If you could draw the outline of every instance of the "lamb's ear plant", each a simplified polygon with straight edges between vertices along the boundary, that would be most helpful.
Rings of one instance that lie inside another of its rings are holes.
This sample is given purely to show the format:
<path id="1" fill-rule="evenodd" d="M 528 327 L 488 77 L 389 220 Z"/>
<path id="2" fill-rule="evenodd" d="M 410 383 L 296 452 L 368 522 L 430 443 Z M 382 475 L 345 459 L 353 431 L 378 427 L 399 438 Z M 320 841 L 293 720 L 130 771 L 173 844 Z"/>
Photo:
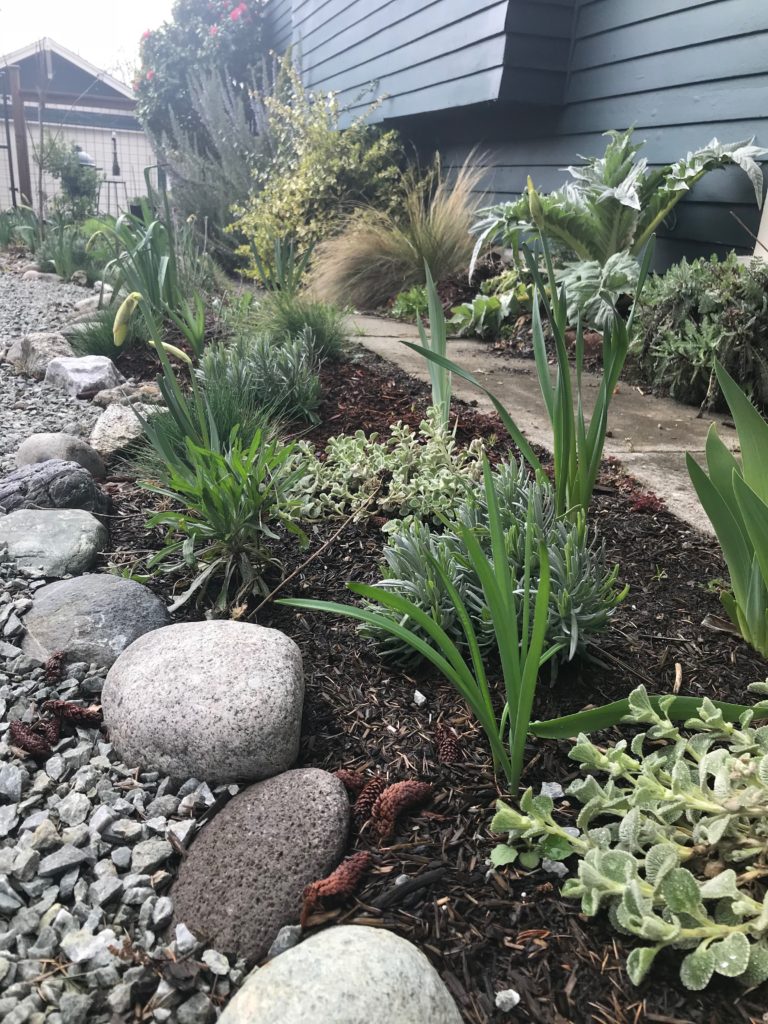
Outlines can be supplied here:
<path id="1" fill-rule="evenodd" d="M 557 514 L 575 516 L 580 509 L 588 509 L 601 464 L 607 429 L 609 407 L 627 356 L 633 328 L 634 306 L 626 323 L 617 313 L 607 321 L 603 334 L 602 349 L 603 371 L 589 421 L 585 409 L 586 387 L 583 380 L 584 350 L 583 330 L 580 322 L 576 334 L 573 370 L 570 363 L 566 335 L 568 327 L 568 302 L 565 288 L 553 289 L 550 302 L 535 256 L 525 249 L 526 260 L 535 283 L 532 326 L 534 355 L 539 384 L 553 436 L 553 454 Z M 474 385 L 489 397 L 506 428 L 527 462 L 536 471 L 543 470 L 540 461 L 503 403 L 474 375 L 429 346 L 402 342 L 429 361 Z M 556 373 L 554 383 L 551 376 L 541 311 L 543 307 L 555 343 Z M 649 269 L 653 248 L 652 241 L 646 248 L 641 265 L 637 291 L 639 295 Z M 554 269 L 546 239 L 542 240 L 548 280 L 555 281 Z"/>
<path id="2" fill-rule="evenodd" d="M 578 855 L 577 876 L 564 883 L 563 896 L 580 900 L 582 911 L 590 917 L 605 909 L 614 928 L 643 942 L 629 953 L 627 971 L 633 983 L 640 984 L 660 952 L 668 948 L 685 951 L 680 968 L 681 983 L 690 990 L 704 990 L 715 973 L 752 986 L 768 980 L 768 894 L 763 881 L 768 873 L 768 727 L 751 724 L 768 718 L 768 701 L 743 709 L 736 725 L 729 723 L 721 707 L 705 697 L 681 730 L 670 719 L 673 696 L 653 704 L 642 686 L 630 694 L 628 724 L 644 726 L 646 731 L 608 747 L 595 745 L 582 733 L 569 755 L 584 772 L 566 792 L 582 805 L 574 826 L 561 824 L 551 797 L 526 790 L 516 810 L 499 800 L 491 831 L 507 834 L 508 842 L 495 850 L 491 861 L 498 866 L 520 860 L 526 868 L 541 860 L 562 861 Z M 767 694 L 768 683 L 750 688 Z M 601 786 L 596 776 L 608 776 Z"/>
<path id="3" fill-rule="evenodd" d="M 688 452 L 686 459 L 689 473 L 700 500 L 715 531 L 728 567 L 732 590 L 721 595 L 723 606 L 744 637 L 763 657 L 768 657 L 768 424 L 720 363 L 716 362 L 714 370 L 735 422 L 742 459 L 740 464 L 719 437 L 715 423 L 710 427 L 706 444 L 707 471 L 703 470 Z"/>

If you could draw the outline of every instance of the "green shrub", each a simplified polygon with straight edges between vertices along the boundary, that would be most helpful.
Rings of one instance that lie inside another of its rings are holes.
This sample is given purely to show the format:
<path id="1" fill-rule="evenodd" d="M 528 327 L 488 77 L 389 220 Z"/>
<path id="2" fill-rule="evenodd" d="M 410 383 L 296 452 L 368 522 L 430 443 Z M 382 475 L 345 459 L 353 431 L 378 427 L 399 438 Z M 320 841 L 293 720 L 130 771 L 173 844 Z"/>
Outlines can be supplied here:
<path id="1" fill-rule="evenodd" d="M 303 296 L 281 291 L 268 292 L 254 308 L 252 321 L 255 332 L 280 340 L 295 338 L 306 330 L 311 331 L 315 355 L 322 359 L 334 359 L 339 357 L 347 340 L 348 332 L 345 314 L 335 306 Z"/>
<path id="2" fill-rule="evenodd" d="M 535 594 L 539 570 L 538 550 L 542 544 L 548 552 L 550 581 L 546 644 L 557 646 L 568 660 L 584 649 L 592 636 L 605 628 L 628 590 L 615 587 L 619 567 L 607 568 L 603 546 L 588 542 L 584 515 L 573 524 L 556 518 L 552 486 L 541 474 L 535 481 L 524 468 L 513 463 L 504 464 L 494 475 L 500 523 L 504 533 L 506 560 L 511 574 L 521 582 L 526 571 L 530 573 Z M 486 496 L 482 491 L 469 491 L 464 501 L 446 515 L 446 528 L 439 534 L 417 520 L 395 529 L 389 536 L 381 587 L 404 597 L 430 616 L 461 649 L 465 634 L 448 586 L 441 581 L 448 580 L 460 595 L 470 615 L 480 648 L 485 654 L 494 644 L 494 622 L 462 537 L 464 527 L 473 530 L 486 554 L 490 555 L 490 534 Z M 364 627 L 365 633 L 379 640 L 384 655 L 409 666 L 421 658 L 414 648 L 377 627 Z M 429 644 L 430 638 L 417 624 L 385 610 L 380 614 L 393 616 Z M 530 518 L 533 538 L 533 557 L 526 560 L 526 524 Z"/>
<path id="3" fill-rule="evenodd" d="M 464 495 L 466 486 L 478 483 L 482 477 L 483 443 L 474 440 L 467 449 L 459 450 L 450 431 L 441 427 L 433 415 L 421 423 L 418 432 L 401 423 L 391 426 L 389 437 L 382 440 L 374 433 L 367 437 L 363 432 L 330 438 L 320 459 L 309 442 L 299 442 L 304 474 L 297 485 L 297 496 L 300 500 L 302 517 L 312 519 L 332 515 L 377 514 L 409 520 L 414 516 L 424 519 L 432 519 L 449 512 Z"/>
<path id="4" fill-rule="evenodd" d="M 234 343 L 211 346 L 205 353 L 201 365 L 205 393 L 215 407 L 224 395 L 231 394 L 233 405 L 240 401 L 245 405 L 244 420 L 254 409 L 263 408 L 276 417 L 290 421 L 300 419 L 316 422 L 321 393 L 314 339 L 310 328 L 305 328 L 297 337 L 274 341 L 265 335 L 251 339 L 241 336 Z M 245 423 L 244 436 L 248 436 L 249 425 Z"/>
<path id="5" fill-rule="evenodd" d="M 582 733 L 569 754 L 583 773 L 567 789 L 568 796 L 582 805 L 574 826 L 564 827 L 555 818 L 552 798 L 526 791 L 516 811 L 499 800 L 491 830 L 509 835 L 509 843 L 495 849 L 491 860 L 498 865 L 513 862 L 519 854 L 528 869 L 544 857 L 556 862 L 578 855 L 578 877 L 566 880 L 562 896 L 580 900 L 582 913 L 590 917 L 605 909 L 614 928 L 641 941 L 628 956 L 627 972 L 634 985 L 642 982 L 661 950 L 684 950 L 679 977 L 685 989 L 704 990 L 715 973 L 752 987 L 768 980 L 768 913 L 763 866 L 768 837 L 765 810 L 768 800 L 768 730 L 751 722 L 768 717 L 766 701 L 751 710 L 688 697 L 688 705 L 695 704 L 682 731 L 673 724 L 669 713 L 676 699 L 664 698 L 654 706 L 641 686 L 630 695 L 627 723 L 646 727 L 630 741 L 594 744 Z M 757 684 L 758 692 L 766 693 L 766 684 Z"/>
<path id="6" fill-rule="evenodd" d="M 470 231 L 476 207 L 476 191 L 482 173 L 467 161 L 452 181 L 443 175 L 438 159 L 425 177 L 412 167 L 400 177 L 397 200 L 389 211 L 370 207 L 358 210 L 341 233 L 323 242 L 317 250 L 312 280 L 312 289 L 323 298 L 363 309 L 373 309 L 384 305 L 403 289 L 425 283 L 424 266 L 428 265 L 436 282 L 466 271 L 471 254 L 473 241 Z"/>
<path id="7" fill-rule="evenodd" d="M 167 529 L 166 545 L 149 560 L 149 568 L 172 574 L 195 574 L 192 582 L 173 605 L 178 609 L 195 595 L 202 601 L 212 589 L 216 592 L 212 606 L 215 614 L 224 615 L 231 606 L 239 604 L 251 596 L 269 592 L 264 577 L 266 570 L 280 566 L 270 553 L 270 542 L 276 539 L 273 527 L 278 521 L 299 537 L 304 536 L 290 519 L 291 506 L 287 494 L 298 471 L 293 460 L 293 446 L 284 444 L 267 431 L 257 431 L 247 446 L 242 445 L 234 432 L 224 452 L 207 450 L 186 439 L 186 468 L 171 466 L 166 485 L 144 484 L 147 489 L 169 500 L 173 507 L 155 514 L 146 522 L 149 528 L 161 526 Z"/>
<path id="8" fill-rule="evenodd" d="M 81 164 L 79 156 L 80 147 L 74 144 L 68 144 L 53 136 L 47 136 L 44 140 L 39 162 L 44 170 L 60 183 L 61 193 L 54 198 L 53 205 L 55 211 L 73 221 L 78 222 L 95 215 L 101 178 L 100 173 L 95 166 Z"/>
<path id="9" fill-rule="evenodd" d="M 391 308 L 391 315 L 395 318 L 412 322 L 416 319 L 426 315 L 428 303 L 425 285 L 415 285 L 397 294 Z"/>
<path id="10" fill-rule="evenodd" d="M 701 405 L 707 409 L 724 407 L 723 396 L 714 371 L 716 359 L 746 392 L 761 405 L 768 405 L 768 264 L 757 260 L 745 267 L 732 252 L 726 259 L 699 259 L 689 263 L 684 259 L 664 274 L 649 279 L 637 312 L 638 336 L 631 353 L 647 380 L 680 400 Z"/>
<path id="11" fill-rule="evenodd" d="M 334 94 L 307 92 L 289 54 L 278 63 L 278 87 L 262 99 L 267 122 L 261 127 L 271 141 L 270 158 L 254 170 L 252 195 L 247 201 L 234 207 L 235 219 L 230 229 L 245 240 L 237 251 L 250 265 L 252 274 L 258 273 L 252 259 L 255 251 L 264 264 L 273 257 L 273 239 L 291 235 L 302 250 L 333 233 L 352 205 L 367 202 L 386 208 L 391 203 L 400 155 L 398 136 L 392 131 L 382 132 L 366 124 L 366 113 L 341 130 L 341 110 Z"/>

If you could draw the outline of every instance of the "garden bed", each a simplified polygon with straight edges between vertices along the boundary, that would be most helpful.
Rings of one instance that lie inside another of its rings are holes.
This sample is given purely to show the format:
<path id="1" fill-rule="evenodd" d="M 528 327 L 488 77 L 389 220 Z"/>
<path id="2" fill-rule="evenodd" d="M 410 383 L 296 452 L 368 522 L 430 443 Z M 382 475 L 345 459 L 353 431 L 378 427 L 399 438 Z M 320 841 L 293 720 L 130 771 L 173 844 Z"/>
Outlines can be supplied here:
<path id="1" fill-rule="evenodd" d="M 312 918 L 311 926 L 331 921 L 382 926 L 414 940 L 428 955 L 452 991 L 467 1023 L 513 1020 L 611 1024 L 649 1020 L 663 1024 L 762 1020 L 764 999 L 720 978 L 704 993 L 686 992 L 678 980 L 679 954 L 659 957 L 651 980 L 637 989 L 626 979 L 625 962 L 629 948 L 603 918 L 584 919 L 577 903 L 559 898 L 560 880 L 540 870 L 531 872 L 509 868 L 490 874 L 486 861 L 494 844 L 488 829 L 497 796 L 505 796 L 494 781 L 484 736 L 451 687 L 431 673 L 407 674 L 380 661 L 372 644 L 359 638 L 351 621 L 303 612 L 271 605 L 240 610 L 243 618 L 281 629 L 298 642 L 304 657 L 307 688 L 300 764 L 387 774 L 390 780 L 419 779 L 433 782 L 436 796 L 421 814 L 408 818 L 386 845 L 371 844 L 364 830 L 350 846 L 373 851 L 373 867 L 355 902 Z M 746 685 L 765 676 L 765 663 L 739 638 L 701 626 L 706 615 L 720 613 L 715 580 L 728 576 L 715 543 L 691 530 L 609 464 L 600 481 L 591 519 L 631 592 L 590 658 L 562 667 L 556 680 L 538 687 L 535 717 L 552 717 L 622 697 L 642 681 L 653 692 L 670 692 L 738 701 L 746 700 Z M 385 433 L 398 418 L 415 427 L 427 409 L 428 389 L 370 355 L 331 367 L 323 375 L 322 424 L 303 435 L 314 441 L 357 429 Z M 382 548 L 381 519 L 372 518 L 339 531 L 340 521 L 325 521 L 312 533 L 310 552 L 300 552 L 289 539 L 279 546 L 287 582 L 279 595 L 347 600 L 346 581 L 377 581 Z M 110 560 L 124 566 L 154 542 L 142 525 L 154 499 L 124 478 L 108 485 L 117 503 Z M 523 784 L 566 783 L 576 774 L 567 743 L 539 740 L 528 749 Z M 496 433 L 495 455 L 509 449 L 499 422 L 457 403 L 459 441 Z M 439 762 L 436 740 L 437 724 L 451 725 L 459 737 L 459 761 L 449 765 Z M 495 1009 L 495 993 L 513 987 L 522 999 L 511 1015 Z M 327 547 L 308 565 L 305 560 L 327 542 Z M 427 699 L 420 707 L 414 699 L 417 690 Z"/>

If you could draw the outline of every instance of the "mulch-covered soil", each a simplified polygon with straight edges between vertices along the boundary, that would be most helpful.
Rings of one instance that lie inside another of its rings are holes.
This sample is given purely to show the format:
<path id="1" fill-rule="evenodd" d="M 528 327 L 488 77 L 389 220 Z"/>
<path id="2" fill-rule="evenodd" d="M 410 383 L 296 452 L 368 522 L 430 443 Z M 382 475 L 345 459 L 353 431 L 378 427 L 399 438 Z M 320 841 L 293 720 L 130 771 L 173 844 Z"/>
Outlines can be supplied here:
<path id="1" fill-rule="evenodd" d="M 310 919 L 312 927 L 331 921 L 382 926 L 415 941 L 435 965 L 452 992 L 468 1024 L 505 1021 L 685 1024 L 764 1021 L 766 991 L 743 994 L 736 984 L 721 979 L 702 993 L 687 993 L 677 980 L 678 954 L 659 957 L 649 981 L 638 989 L 629 983 L 624 966 L 630 944 L 612 930 L 604 918 L 584 919 L 575 903 L 560 898 L 558 880 L 542 871 L 528 872 L 511 867 L 491 874 L 486 862 L 493 844 L 488 828 L 497 796 L 508 796 L 493 777 L 484 737 L 450 686 L 432 673 L 407 674 L 383 663 L 349 620 L 267 605 L 255 617 L 259 623 L 284 629 L 302 648 L 308 685 L 301 762 L 334 771 L 343 767 L 396 780 L 418 779 L 432 782 L 435 795 L 425 809 L 402 818 L 394 836 L 380 845 L 365 830 L 351 839 L 350 850 L 371 850 L 374 864 L 355 900 Z M 704 616 L 721 612 L 714 581 L 727 575 L 716 545 L 679 521 L 655 499 L 640 492 L 612 466 L 606 466 L 590 518 L 632 590 L 590 658 L 562 667 L 555 682 L 542 678 L 534 711 L 536 717 L 551 717 L 622 697 L 641 681 L 653 692 L 671 692 L 677 678 L 680 693 L 746 701 L 746 685 L 767 675 L 767 665 L 738 638 L 702 627 Z M 389 365 L 368 356 L 330 368 L 324 374 L 323 424 L 306 435 L 320 442 L 331 434 L 357 429 L 385 431 L 398 418 L 416 426 L 429 402 L 427 389 Z M 346 581 L 376 581 L 383 543 L 380 520 L 348 525 L 336 539 L 339 522 L 327 522 L 313 531 L 309 553 L 287 541 L 278 546 L 288 580 L 280 595 L 347 600 Z M 109 484 L 116 502 L 112 559 L 121 565 L 156 541 L 141 527 L 152 498 L 128 481 Z M 524 784 L 538 787 L 542 781 L 569 782 L 576 774 L 565 742 L 537 741 L 527 745 Z M 458 403 L 459 439 L 496 434 L 496 455 L 506 446 L 500 423 Z M 436 741 L 439 725 L 449 726 L 459 738 L 459 760 L 451 765 L 439 762 Z M 509 987 L 521 993 L 521 1004 L 509 1014 L 495 1009 L 495 993 Z M 319 557 L 305 565 L 308 556 L 330 541 Z M 413 702 L 416 689 L 427 698 L 422 707 Z"/>

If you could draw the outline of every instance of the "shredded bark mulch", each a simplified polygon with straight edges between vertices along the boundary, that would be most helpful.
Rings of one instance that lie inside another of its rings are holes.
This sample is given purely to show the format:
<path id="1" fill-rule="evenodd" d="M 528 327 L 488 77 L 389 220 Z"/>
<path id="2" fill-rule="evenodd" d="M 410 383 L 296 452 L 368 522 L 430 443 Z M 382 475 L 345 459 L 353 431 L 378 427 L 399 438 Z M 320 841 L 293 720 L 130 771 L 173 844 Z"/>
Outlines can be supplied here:
<path id="1" fill-rule="evenodd" d="M 637 989 L 626 979 L 625 961 L 632 944 L 611 929 L 604 916 L 587 920 L 574 902 L 559 897 L 560 880 L 540 870 L 528 872 L 512 866 L 493 873 L 486 862 L 494 843 L 488 829 L 497 797 L 510 797 L 492 773 L 485 738 L 451 687 L 432 672 L 405 673 L 380 660 L 373 645 L 358 636 L 351 621 L 317 613 L 308 614 L 270 604 L 255 617 L 260 624 L 281 628 L 296 640 L 303 653 L 307 684 L 301 763 L 335 771 L 343 768 L 394 782 L 417 780 L 432 784 L 434 794 L 427 804 L 400 813 L 391 837 L 379 841 L 369 819 L 351 835 L 349 852 L 370 851 L 372 861 L 355 895 L 336 907 L 315 909 L 307 922 L 311 929 L 331 921 L 386 927 L 414 941 L 432 961 L 455 997 L 467 1024 L 523 1020 L 548 1024 L 716 1024 L 764 1021 L 766 988 L 747 993 L 721 978 L 702 993 L 686 993 L 678 979 L 680 953 L 659 956 L 649 980 Z M 716 587 L 727 575 L 716 544 L 677 520 L 655 497 L 643 493 L 611 463 L 605 466 L 590 518 L 631 592 L 587 657 L 561 667 L 556 679 L 541 678 L 534 714 L 549 718 L 622 697 L 642 681 L 653 692 L 671 692 L 747 702 L 746 685 L 767 675 L 766 664 L 739 638 L 702 627 L 706 614 L 722 614 Z M 388 365 L 368 356 L 324 371 L 323 423 L 306 435 L 320 443 L 331 434 L 360 428 L 385 433 L 397 418 L 416 426 L 428 405 L 428 389 Z M 280 595 L 348 601 L 347 580 L 376 582 L 384 539 L 380 520 L 351 524 L 309 565 L 305 559 L 336 533 L 340 522 L 324 522 L 312 532 L 310 552 L 300 552 L 288 537 L 277 546 L 286 577 L 295 572 Z M 152 497 L 122 478 L 109 485 L 116 503 L 111 559 L 119 563 L 160 542 L 142 528 Z M 535 741 L 526 746 L 525 786 L 555 780 L 565 786 L 577 773 L 565 742 Z M 459 403 L 459 440 L 496 434 L 495 455 L 511 450 L 498 421 Z M 495 994 L 510 987 L 521 995 L 520 1005 L 508 1013 L 495 1009 Z M 419 706 L 416 690 L 427 699 Z"/>

